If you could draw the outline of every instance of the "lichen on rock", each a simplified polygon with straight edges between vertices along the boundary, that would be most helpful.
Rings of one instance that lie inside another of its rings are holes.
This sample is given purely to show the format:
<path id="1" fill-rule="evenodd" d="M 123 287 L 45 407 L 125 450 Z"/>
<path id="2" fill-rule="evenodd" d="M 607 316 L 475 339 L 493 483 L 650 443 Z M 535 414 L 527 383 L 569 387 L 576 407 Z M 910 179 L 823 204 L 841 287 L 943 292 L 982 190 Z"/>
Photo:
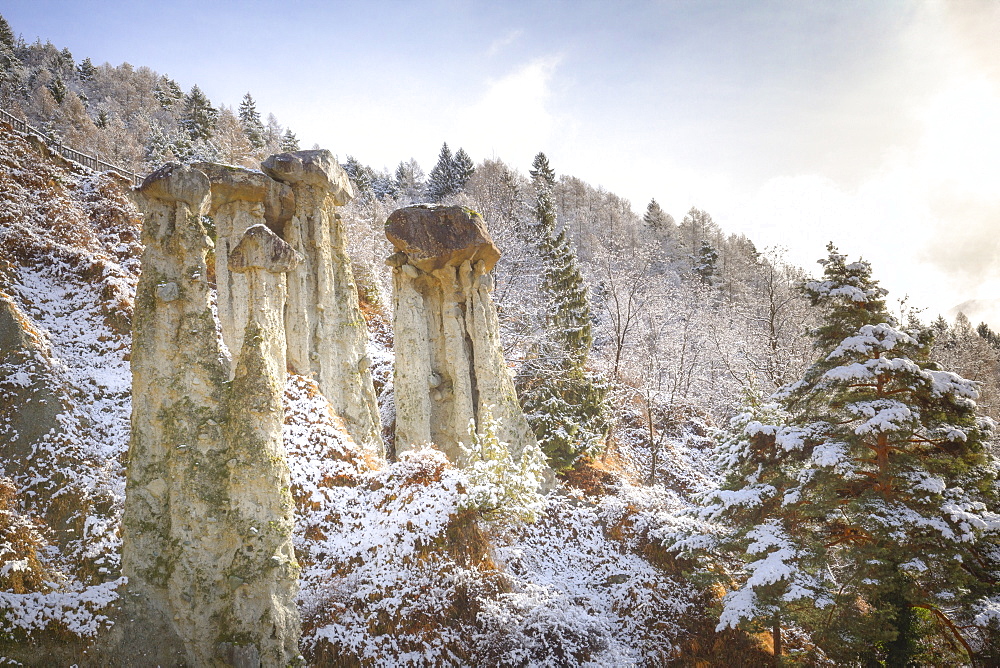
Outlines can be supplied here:
<path id="1" fill-rule="evenodd" d="M 140 189 L 146 212 L 143 233 L 145 248 L 137 294 L 132 358 L 133 408 L 123 532 L 123 573 L 129 577 L 124 613 L 118 626 L 119 652 L 149 663 L 204 665 L 289 665 L 298 657 L 297 566 L 292 548 L 292 505 L 281 437 L 284 376 L 283 271 L 296 260 L 294 252 L 264 226 L 253 226 L 236 247 L 234 270 L 247 273 L 247 314 L 233 376 L 215 328 L 205 259 L 212 245 L 201 220 L 211 205 L 211 182 L 203 171 L 170 163 L 148 177 Z"/>
<path id="2" fill-rule="evenodd" d="M 288 274 L 288 302 L 285 319 L 289 370 L 315 379 L 356 442 L 382 450 L 381 422 L 371 374 L 366 363 L 368 332 L 359 304 L 357 288 L 347 253 L 344 228 L 336 209 L 354 198 L 350 181 L 331 153 L 325 150 L 311 150 L 272 155 L 260 165 L 267 175 L 290 186 L 294 194 L 294 213 L 283 228 L 282 238 L 303 257 L 304 261 Z"/>
<path id="3" fill-rule="evenodd" d="M 479 430 L 486 415 L 491 412 L 497 423 L 497 435 L 518 458 L 526 447 L 537 448 L 537 442 L 521 410 L 500 344 L 496 307 L 490 295 L 493 285 L 490 273 L 500 255 L 480 216 L 471 210 L 455 206 L 418 205 L 395 210 L 386 221 L 386 235 L 398 251 L 386 261 L 392 267 L 396 363 L 394 381 L 396 409 L 396 454 L 425 443 L 434 443 L 454 462 L 463 464 L 463 452 L 458 442 L 467 441 L 470 422 Z"/>

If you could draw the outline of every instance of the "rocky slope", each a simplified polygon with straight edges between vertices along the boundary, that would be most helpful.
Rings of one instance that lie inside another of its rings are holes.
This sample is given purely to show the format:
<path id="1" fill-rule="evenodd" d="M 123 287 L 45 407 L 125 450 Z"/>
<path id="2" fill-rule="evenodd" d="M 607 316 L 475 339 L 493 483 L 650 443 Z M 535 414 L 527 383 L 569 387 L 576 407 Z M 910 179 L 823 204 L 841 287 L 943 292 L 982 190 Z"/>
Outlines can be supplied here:
<path id="1" fill-rule="evenodd" d="M 704 595 L 683 577 L 661 548 L 658 532 L 673 524 L 689 502 L 678 492 L 632 485 L 629 465 L 588 469 L 544 497 L 524 493 L 515 476 L 490 468 L 457 470 L 438 451 L 418 448 L 387 464 L 377 444 L 357 444 L 314 380 L 292 374 L 285 388 L 283 439 L 288 458 L 295 508 L 294 547 L 301 570 L 298 606 L 303 622 L 302 652 L 311 666 L 342 662 L 366 665 L 602 665 L 688 663 L 721 651 L 738 652 L 749 661 L 762 656 L 743 635 L 732 635 L 722 649 L 706 621 Z M 113 617 L 122 585 L 120 524 L 125 490 L 125 457 L 129 439 L 131 326 L 140 255 L 139 218 L 126 185 L 110 176 L 86 174 L 46 155 L 44 149 L 0 126 L 0 438 L 0 657 L 27 665 L 101 665 L 100 641 Z M 366 305 L 371 326 L 383 334 L 370 341 L 366 355 L 383 397 L 383 416 L 389 416 L 391 352 L 385 316 Z M 677 454 L 669 468 L 693 490 L 705 480 L 695 438 L 676 438 L 664 448 Z M 504 493 L 517 512 L 496 515 L 488 503 Z"/>

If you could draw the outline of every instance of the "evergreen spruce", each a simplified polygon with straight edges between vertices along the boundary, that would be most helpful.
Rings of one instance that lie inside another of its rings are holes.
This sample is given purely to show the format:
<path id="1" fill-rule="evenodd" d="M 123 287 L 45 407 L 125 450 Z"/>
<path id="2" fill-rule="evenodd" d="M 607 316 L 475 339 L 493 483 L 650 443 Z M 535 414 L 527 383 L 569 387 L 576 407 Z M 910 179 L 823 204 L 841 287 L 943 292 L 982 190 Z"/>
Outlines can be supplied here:
<path id="1" fill-rule="evenodd" d="M 86 57 L 80 64 L 77 69 L 80 79 L 85 82 L 92 80 L 97 69 L 93 64 L 90 58 Z"/>
<path id="2" fill-rule="evenodd" d="M 68 91 L 68 90 L 63 81 L 60 77 L 56 77 L 46 86 L 57 104 L 62 104 Z"/>
<path id="3" fill-rule="evenodd" d="M 702 282 L 708 285 L 712 285 L 717 272 L 717 263 L 719 256 L 718 251 L 707 241 L 703 241 L 695 260 L 694 271 L 699 277 Z"/>
<path id="4" fill-rule="evenodd" d="M 792 619 L 806 628 L 824 651 L 839 663 L 905 666 L 921 662 L 920 652 L 932 636 L 947 638 L 937 647 L 962 647 L 950 660 L 966 662 L 990 643 L 982 610 L 996 605 L 1000 572 L 1000 502 L 997 497 L 998 467 L 986 446 L 993 423 L 976 415 L 976 384 L 941 369 L 929 359 L 930 329 L 899 330 L 885 307 L 885 292 L 872 278 L 867 262 L 850 263 L 830 245 L 822 280 L 806 282 L 803 292 L 824 313 L 822 324 L 813 333 L 820 356 L 802 379 L 776 393 L 776 405 L 754 406 L 736 420 L 721 455 L 730 473 L 723 489 L 709 494 L 706 515 L 728 521 L 734 532 L 721 545 L 731 557 L 746 557 L 740 587 L 726 596 L 719 627 L 775 628 L 774 620 Z"/>
<path id="5" fill-rule="evenodd" d="M 570 467 L 579 456 L 591 452 L 604 442 L 609 428 L 605 400 L 608 387 L 599 377 L 587 370 L 586 365 L 593 340 L 588 292 L 576 255 L 564 232 L 556 230 L 556 214 L 552 190 L 555 183 L 555 175 L 543 153 L 538 153 L 531 169 L 536 194 L 534 235 L 543 264 L 541 290 L 547 304 L 544 326 L 546 336 L 526 362 L 517 380 L 520 397 L 528 419 L 551 466 L 558 470 Z"/>
<path id="6" fill-rule="evenodd" d="M 256 150 L 265 147 L 265 129 L 259 112 L 257 111 L 255 102 L 250 93 L 247 92 L 241 102 L 238 113 L 239 119 L 243 132 L 250 144 Z"/>
<path id="7" fill-rule="evenodd" d="M 655 199 L 651 199 L 643 216 L 643 221 L 645 228 L 653 234 L 659 236 L 669 236 L 675 225 L 674 219 L 662 209 Z"/>
<path id="8" fill-rule="evenodd" d="M 996 349 L 1000 350 L 1000 336 L 989 327 L 985 322 L 981 322 L 976 328 L 976 333 L 991 346 Z"/>
<path id="9" fill-rule="evenodd" d="M 58 65 L 59 69 L 70 72 L 76 69 L 75 59 L 69 49 L 64 47 L 60 52 L 58 58 Z"/>
<path id="10" fill-rule="evenodd" d="M 355 199 L 360 202 L 366 202 L 371 201 L 374 196 L 374 171 L 369 167 L 364 165 L 353 156 L 349 155 L 342 166 L 352 183 L 355 193 Z"/>
<path id="11" fill-rule="evenodd" d="M 281 138 L 280 145 L 280 150 L 283 152 L 292 152 L 300 150 L 299 141 L 294 133 L 288 128 L 286 128 L 284 133 Z"/>
<path id="12" fill-rule="evenodd" d="M 164 110 L 170 109 L 178 102 L 184 98 L 183 92 L 177 82 L 164 75 L 165 76 L 161 76 L 153 92 L 154 96 Z"/>
<path id="13" fill-rule="evenodd" d="M 459 148 L 454 156 L 452 169 L 455 181 L 455 192 L 464 191 L 468 182 L 475 170 L 474 164 L 470 156 L 465 152 L 463 148 Z"/>
<path id="14" fill-rule="evenodd" d="M 4 17 L 0 14 L 0 49 L 5 47 L 13 52 L 16 46 L 17 40 L 9 24 Z"/>
<path id="15" fill-rule="evenodd" d="M 191 90 L 185 98 L 185 104 L 180 123 L 194 142 L 199 140 L 206 141 L 213 137 L 218 111 L 211 105 L 210 101 L 197 85 L 194 85 Z"/>
<path id="16" fill-rule="evenodd" d="M 439 202 L 458 191 L 456 180 L 454 159 L 446 141 L 440 150 L 438 160 L 430 172 L 426 186 L 426 195 L 432 202 Z"/>

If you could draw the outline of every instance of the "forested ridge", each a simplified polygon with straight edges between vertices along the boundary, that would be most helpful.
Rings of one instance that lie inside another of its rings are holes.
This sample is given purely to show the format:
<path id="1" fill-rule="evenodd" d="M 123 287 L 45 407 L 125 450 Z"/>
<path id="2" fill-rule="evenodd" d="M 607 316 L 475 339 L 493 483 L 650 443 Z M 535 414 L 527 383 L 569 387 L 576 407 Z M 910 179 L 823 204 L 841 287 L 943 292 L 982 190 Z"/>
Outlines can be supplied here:
<path id="1" fill-rule="evenodd" d="M 878 268 L 839 253 L 834 237 L 814 270 L 790 265 L 779 248 L 757 248 L 751 239 L 726 232 L 697 205 L 671 216 L 653 198 L 639 214 L 627 200 L 559 170 L 542 151 L 529 166 L 475 158 L 445 142 L 429 171 L 403 155 L 395 169 L 374 169 L 352 155 L 342 161 L 356 196 L 341 212 L 370 338 L 369 349 L 390 460 L 354 445 L 312 380 L 292 375 L 286 390 L 285 436 L 296 506 L 295 550 L 302 569 L 303 654 L 310 665 L 996 665 L 1000 651 L 1000 473 L 995 420 L 1000 419 L 1000 337 L 986 325 L 914 311 L 879 287 Z M 128 356 L 141 220 L 122 181 L 43 156 L 46 150 L 2 125 L 0 157 L 0 657 L 33 665 L 86 664 L 85 651 L 107 629 L 119 579 L 119 535 L 130 406 Z M 503 350 L 527 418 L 558 480 L 552 492 L 539 493 L 489 439 L 476 442 L 485 465 L 461 471 L 432 449 L 392 458 L 393 418 L 391 295 L 384 222 L 395 209 L 420 202 L 460 205 L 481 213 L 502 256 L 493 272 Z M 257 109 L 251 91 L 233 106 L 213 103 L 196 84 L 188 91 L 148 67 L 98 65 L 49 43 L 24 43 L 0 16 L 0 106 L 60 141 L 142 174 L 168 162 L 217 162 L 257 169 L 264 157 L 301 148 L 294 133 Z"/>

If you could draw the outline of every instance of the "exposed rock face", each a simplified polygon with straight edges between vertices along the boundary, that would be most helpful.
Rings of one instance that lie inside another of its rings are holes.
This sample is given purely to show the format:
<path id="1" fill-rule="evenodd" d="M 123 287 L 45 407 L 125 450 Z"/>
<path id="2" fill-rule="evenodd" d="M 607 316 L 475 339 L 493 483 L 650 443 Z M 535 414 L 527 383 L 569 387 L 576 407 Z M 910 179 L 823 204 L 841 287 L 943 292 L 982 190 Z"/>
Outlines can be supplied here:
<path id="1" fill-rule="evenodd" d="M 294 194 L 294 214 L 284 226 L 282 238 L 306 259 L 288 274 L 288 300 L 285 317 L 289 369 L 297 373 L 313 376 L 335 410 L 344 420 L 348 430 L 357 442 L 382 450 L 381 423 L 367 356 L 367 328 L 359 306 L 356 286 L 346 251 L 343 225 L 335 209 L 353 199 L 353 193 L 348 177 L 328 150 L 313 150 L 272 155 L 261 166 L 267 175 L 290 186 Z"/>
<path id="2" fill-rule="evenodd" d="M 242 346 L 244 325 L 248 317 L 247 280 L 245 276 L 229 271 L 228 260 L 231 252 L 247 229 L 253 225 L 265 223 L 279 235 L 294 211 L 294 195 L 289 187 L 270 178 L 260 172 L 212 163 L 198 163 L 192 166 L 207 175 L 211 185 L 211 202 L 208 213 L 214 222 L 216 235 L 214 268 L 216 277 L 218 313 L 224 340 L 234 361 Z"/>
<path id="3" fill-rule="evenodd" d="M 47 357 L 42 337 L 33 327 L 28 318 L 6 294 L 0 291 L 0 374 L 5 376 L 13 369 L 23 369 L 24 377 L 6 376 L 0 390 L 0 455 L 8 472 L 17 468 L 20 462 L 29 462 L 32 457 L 33 444 L 51 430 L 62 431 L 58 418 L 62 408 L 62 403 L 49 367 L 45 361 Z"/>
<path id="4" fill-rule="evenodd" d="M 229 384 L 230 366 L 215 331 L 205 259 L 212 244 L 200 219 L 211 207 L 210 179 L 200 170 L 169 163 L 148 177 L 141 188 L 146 210 L 142 273 L 137 291 L 132 355 L 133 409 L 123 533 L 123 571 L 129 578 L 124 617 L 119 624 L 122 652 L 132 665 L 255 666 L 287 665 L 296 661 L 299 625 L 295 599 L 298 569 L 292 549 L 292 503 L 281 438 L 281 400 L 285 376 L 282 315 L 283 273 L 295 262 L 295 253 L 263 226 L 251 226 L 232 252 L 231 270 L 245 273 L 249 305 L 233 382 Z"/>
<path id="5" fill-rule="evenodd" d="M 521 410 L 500 346 L 497 313 L 490 294 L 494 286 L 491 271 L 500 255 L 478 214 L 465 208 L 418 205 L 396 210 L 386 221 L 386 235 L 398 251 L 386 261 L 393 268 L 395 349 L 396 453 L 432 441 L 457 463 L 463 461 L 458 441 L 467 442 L 470 419 L 479 430 L 487 405 L 499 423 L 498 434 L 516 456 L 536 440 Z"/>

